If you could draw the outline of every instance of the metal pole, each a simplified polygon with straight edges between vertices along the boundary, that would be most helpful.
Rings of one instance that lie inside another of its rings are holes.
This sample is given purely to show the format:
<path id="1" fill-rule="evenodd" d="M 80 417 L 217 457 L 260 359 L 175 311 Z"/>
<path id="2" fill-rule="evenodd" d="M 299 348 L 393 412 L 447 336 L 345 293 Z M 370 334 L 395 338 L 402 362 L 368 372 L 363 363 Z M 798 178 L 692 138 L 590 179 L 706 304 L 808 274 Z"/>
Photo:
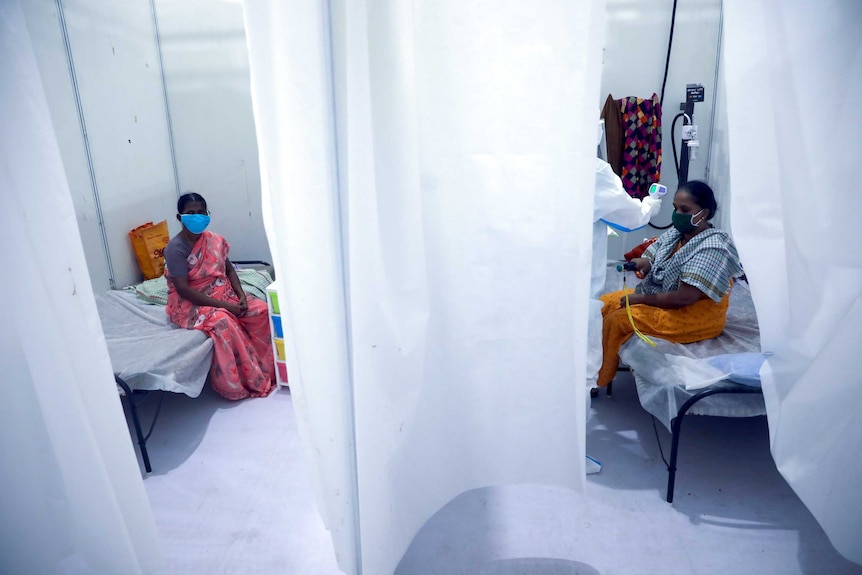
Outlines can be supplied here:
<path id="1" fill-rule="evenodd" d="M 170 112 L 167 89 L 164 70 L 163 58 L 158 21 L 155 5 L 155 0 L 150 0 L 151 9 L 157 49 L 162 88 L 166 117 L 169 145 L 177 199 L 181 196 L 174 142 L 172 127 L 172 120 Z"/>
<path id="2" fill-rule="evenodd" d="M 100 231 L 105 259 L 108 271 L 110 288 L 116 290 L 116 284 L 105 224 L 98 189 L 94 166 L 76 74 L 62 0 L 55 0 L 67 59 L 79 124 L 82 136 L 90 183 Z"/>
<path id="3" fill-rule="evenodd" d="M 714 74 L 713 92 L 714 92 L 712 107 L 710 127 L 708 138 L 707 154 L 705 172 L 705 180 L 709 183 L 712 153 L 712 147 L 714 136 L 715 118 L 718 96 L 718 88 L 721 52 L 723 28 L 723 0 L 720 3 L 718 38 L 716 52 L 716 60 Z"/>
<path id="4" fill-rule="evenodd" d="M 335 96 L 336 84 L 333 27 L 333 8 L 331 0 L 325 3 L 326 32 L 328 41 L 328 64 L 330 75 L 330 86 L 332 107 L 333 149 L 335 191 L 334 196 L 334 207 L 338 222 L 342 291 L 344 297 L 345 339 L 347 354 L 349 392 L 348 397 L 348 427 L 350 435 L 349 439 L 352 450 L 349 455 L 352 468 L 352 476 L 351 495 L 354 501 L 353 510 L 355 556 L 356 560 L 354 574 L 363 575 L 361 524 L 357 454 L 355 403 L 355 385 L 352 368 L 353 359 L 350 299 L 350 287 L 347 277 L 348 239 L 345 235 L 347 227 L 344 223 L 346 204 L 343 197 L 345 190 L 340 178 L 340 168 L 338 140 L 339 115 Z"/>

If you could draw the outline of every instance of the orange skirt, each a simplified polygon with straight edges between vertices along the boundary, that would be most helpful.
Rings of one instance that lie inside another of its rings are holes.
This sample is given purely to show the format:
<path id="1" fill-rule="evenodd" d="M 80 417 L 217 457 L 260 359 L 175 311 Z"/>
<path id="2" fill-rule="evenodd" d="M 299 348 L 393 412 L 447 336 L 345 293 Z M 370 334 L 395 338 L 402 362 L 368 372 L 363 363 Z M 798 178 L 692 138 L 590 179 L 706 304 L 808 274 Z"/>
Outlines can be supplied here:
<path id="1" fill-rule="evenodd" d="M 642 304 L 631 306 L 631 312 L 636 326 L 644 335 L 655 336 L 676 343 L 690 343 L 713 338 L 721 334 L 725 325 L 730 291 L 717 303 L 707 297 L 687 306 L 676 309 L 665 309 Z M 602 309 L 603 323 L 602 345 L 603 349 L 603 363 L 598 375 L 597 385 L 604 388 L 614 379 L 619 363 L 619 349 L 635 332 L 624 307 L 620 305 L 620 299 L 626 294 L 623 289 L 599 297 L 604 304 Z"/>

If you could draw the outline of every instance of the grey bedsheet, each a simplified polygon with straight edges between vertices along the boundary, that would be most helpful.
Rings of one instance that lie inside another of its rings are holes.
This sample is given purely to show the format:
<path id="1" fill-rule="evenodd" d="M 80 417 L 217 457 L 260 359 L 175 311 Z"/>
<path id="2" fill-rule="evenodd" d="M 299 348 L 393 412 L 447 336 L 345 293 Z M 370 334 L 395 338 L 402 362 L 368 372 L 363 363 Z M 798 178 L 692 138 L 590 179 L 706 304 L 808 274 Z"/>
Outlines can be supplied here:
<path id="1" fill-rule="evenodd" d="M 213 343 L 202 331 L 182 329 L 172 324 L 167 318 L 164 307 L 144 303 L 130 292 L 110 291 L 95 298 L 114 372 L 134 390 L 159 390 L 182 393 L 194 398 L 201 393 L 211 366 Z"/>
<path id="2" fill-rule="evenodd" d="M 701 358 L 723 354 L 761 351 L 756 313 L 748 285 L 737 281 L 731 293 L 726 325 L 723 333 L 717 338 L 690 344 L 677 344 L 652 337 L 658 347 L 652 347 L 634 335 L 620 350 L 621 361 L 632 369 L 641 405 L 670 430 L 672 419 L 676 417 L 679 409 L 687 400 L 702 390 L 686 390 L 686 372 L 669 362 L 665 354 L 694 358 Z M 690 414 L 735 417 L 750 417 L 766 414 L 766 409 L 762 394 L 718 394 L 700 400 L 686 413 Z M 608 270 L 608 288 L 621 289 L 619 272 Z M 722 387 L 745 387 L 725 380 L 714 384 L 709 388 Z M 634 274 L 629 274 L 629 282 Z"/>

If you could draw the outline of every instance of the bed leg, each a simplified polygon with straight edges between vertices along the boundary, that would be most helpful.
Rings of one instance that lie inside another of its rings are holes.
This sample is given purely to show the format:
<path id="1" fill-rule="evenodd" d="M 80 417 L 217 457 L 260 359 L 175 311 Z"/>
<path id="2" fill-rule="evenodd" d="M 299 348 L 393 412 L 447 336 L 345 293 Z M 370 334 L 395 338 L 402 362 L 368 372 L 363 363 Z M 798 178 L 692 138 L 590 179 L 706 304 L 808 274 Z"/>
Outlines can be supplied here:
<path id="1" fill-rule="evenodd" d="M 673 498 L 675 483 L 676 464 L 677 460 L 679 440 L 681 431 L 681 427 L 684 413 L 674 418 L 671 423 L 672 431 L 672 443 L 670 456 L 670 460 L 668 466 L 668 478 L 666 500 L 669 504 L 673 502 Z"/>
<path id="2" fill-rule="evenodd" d="M 668 465 L 668 479 L 666 499 L 668 503 L 672 503 L 674 494 L 676 467 L 682 422 L 684 417 L 690 408 L 696 403 L 704 398 L 717 393 L 721 393 L 721 390 L 711 389 L 706 389 L 689 398 L 679 409 L 675 418 L 671 421 L 672 439 L 672 444 L 669 464 Z"/>
<path id="3" fill-rule="evenodd" d="M 741 386 L 738 388 L 708 388 L 701 391 L 690 398 L 679 408 L 677 416 L 671 421 L 672 439 L 672 445 L 670 459 L 668 466 L 667 502 L 672 504 L 675 482 L 676 464 L 677 460 L 679 440 L 681 432 L 682 420 L 690 408 L 700 400 L 715 394 L 729 393 L 733 394 L 740 393 L 763 393 L 759 388 L 748 388 Z"/>
<path id="4" fill-rule="evenodd" d="M 115 375 L 115 381 L 122 388 L 129 407 L 135 429 L 136 434 L 146 472 L 150 473 L 152 470 L 146 446 L 146 439 L 143 434 L 139 419 L 135 402 L 130 388 L 126 382 L 119 377 Z"/>

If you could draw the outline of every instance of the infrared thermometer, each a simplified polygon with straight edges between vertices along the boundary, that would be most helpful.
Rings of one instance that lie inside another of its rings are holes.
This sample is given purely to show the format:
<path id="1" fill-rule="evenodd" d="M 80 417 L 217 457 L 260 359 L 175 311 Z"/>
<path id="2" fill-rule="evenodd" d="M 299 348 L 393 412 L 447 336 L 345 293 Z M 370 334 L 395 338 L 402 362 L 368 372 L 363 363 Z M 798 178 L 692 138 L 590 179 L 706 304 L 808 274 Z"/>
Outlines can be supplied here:
<path id="1" fill-rule="evenodd" d="M 652 197 L 659 198 L 663 196 L 667 193 L 667 187 L 661 184 L 653 183 L 649 189 L 649 195 Z"/>

